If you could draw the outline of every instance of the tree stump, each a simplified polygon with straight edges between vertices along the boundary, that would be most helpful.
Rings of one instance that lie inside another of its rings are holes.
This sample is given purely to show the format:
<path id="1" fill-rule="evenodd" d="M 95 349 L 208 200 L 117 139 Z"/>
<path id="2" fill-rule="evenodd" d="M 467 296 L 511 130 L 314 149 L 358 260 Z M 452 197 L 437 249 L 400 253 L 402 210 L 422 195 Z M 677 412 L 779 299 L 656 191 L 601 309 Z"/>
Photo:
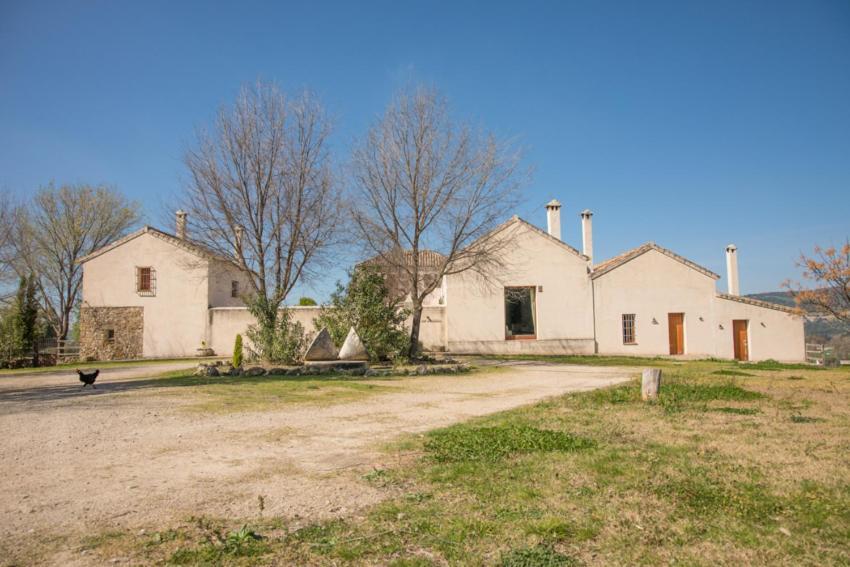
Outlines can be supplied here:
<path id="1" fill-rule="evenodd" d="M 662 374 L 661 369 L 653 368 L 645 368 L 642 373 L 641 394 L 642 400 L 647 401 L 657 400 L 660 388 Z"/>

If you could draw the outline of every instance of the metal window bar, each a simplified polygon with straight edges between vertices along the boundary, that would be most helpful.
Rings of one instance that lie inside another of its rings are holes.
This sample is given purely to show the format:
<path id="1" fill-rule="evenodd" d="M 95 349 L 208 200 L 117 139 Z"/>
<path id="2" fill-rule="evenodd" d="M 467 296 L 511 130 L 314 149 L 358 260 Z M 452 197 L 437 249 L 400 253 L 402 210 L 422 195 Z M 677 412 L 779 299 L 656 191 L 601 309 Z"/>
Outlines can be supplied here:
<path id="1" fill-rule="evenodd" d="M 152 267 L 136 267 L 136 290 L 138 295 L 143 296 L 156 296 L 156 270 Z"/>
<path id="2" fill-rule="evenodd" d="M 622 322 L 623 344 L 636 344 L 635 321 L 635 314 L 622 314 Z"/>

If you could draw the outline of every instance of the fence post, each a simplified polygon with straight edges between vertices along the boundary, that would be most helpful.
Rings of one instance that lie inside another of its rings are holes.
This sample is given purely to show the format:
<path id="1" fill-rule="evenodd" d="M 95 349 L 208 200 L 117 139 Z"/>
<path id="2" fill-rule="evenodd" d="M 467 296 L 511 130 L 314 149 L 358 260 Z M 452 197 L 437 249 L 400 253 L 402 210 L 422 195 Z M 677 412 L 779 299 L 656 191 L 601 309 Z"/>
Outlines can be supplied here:
<path id="1" fill-rule="evenodd" d="M 657 368 L 647 368 L 642 371 L 641 394 L 642 400 L 647 401 L 657 400 L 660 388 L 662 371 Z"/>

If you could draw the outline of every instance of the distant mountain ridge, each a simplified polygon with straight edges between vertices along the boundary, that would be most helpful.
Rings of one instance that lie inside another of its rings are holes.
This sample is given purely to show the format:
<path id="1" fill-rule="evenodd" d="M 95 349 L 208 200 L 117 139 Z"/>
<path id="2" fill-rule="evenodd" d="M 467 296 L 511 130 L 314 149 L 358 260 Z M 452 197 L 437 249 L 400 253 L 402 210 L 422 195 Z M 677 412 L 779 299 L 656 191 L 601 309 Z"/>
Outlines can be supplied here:
<path id="1" fill-rule="evenodd" d="M 840 322 L 831 317 L 818 316 L 811 312 L 809 312 L 810 317 L 805 320 L 805 334 L 808 340 L 824 340 L 828 342 L 832 342 L 836 340 L 846 341 L 846 337 L 849 335 L 847 325 Z M 749 294 L 745 297 L 792 307 L 796 305 L 792 294 L 788 291 L 775 291 L 773 292 L 768 292 Z"/>
<path id="2" fill-rule="evenodd" d="M 774 291 L 772 292 L 765 292 L 745 295 L 747 297 L 758 300 L 777 304 L 789 307 L 795 307 L 796 305 L 792 294 L 788 291 Z"/>

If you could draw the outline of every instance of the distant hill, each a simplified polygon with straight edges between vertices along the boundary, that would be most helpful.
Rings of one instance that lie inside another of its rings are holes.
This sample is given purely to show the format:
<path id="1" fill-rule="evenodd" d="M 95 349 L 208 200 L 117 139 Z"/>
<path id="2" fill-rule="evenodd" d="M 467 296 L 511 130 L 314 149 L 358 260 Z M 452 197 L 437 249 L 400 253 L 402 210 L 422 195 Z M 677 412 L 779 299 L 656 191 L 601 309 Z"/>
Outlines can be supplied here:
<path id="1" fill-rule="evenodd" d="M 805 321 L 805 333 L 807 341 L 830 344 L 836 347 L 836 351 L 842 351 L 845 356 L 850 356 L 850 347 L 848 343 L 850 339 L 850 330 L 847 325 L 836 320 L 830 316 L 817 317 L 811 314 Z M 776 291 L 746 295 L 750 298 L 791 307 L 796 306 L 793 297 L 789 291 Z"/>
<path id="2" fill-rule="evenodd" d="M 791 292 L 785 291 L 776 291 L 772 292 L 767 292 L 751 294 L 747 295 L 746 297 L 767 302 L 774 303 L 789 307 L 795 307 L 795 302 Z"/>

